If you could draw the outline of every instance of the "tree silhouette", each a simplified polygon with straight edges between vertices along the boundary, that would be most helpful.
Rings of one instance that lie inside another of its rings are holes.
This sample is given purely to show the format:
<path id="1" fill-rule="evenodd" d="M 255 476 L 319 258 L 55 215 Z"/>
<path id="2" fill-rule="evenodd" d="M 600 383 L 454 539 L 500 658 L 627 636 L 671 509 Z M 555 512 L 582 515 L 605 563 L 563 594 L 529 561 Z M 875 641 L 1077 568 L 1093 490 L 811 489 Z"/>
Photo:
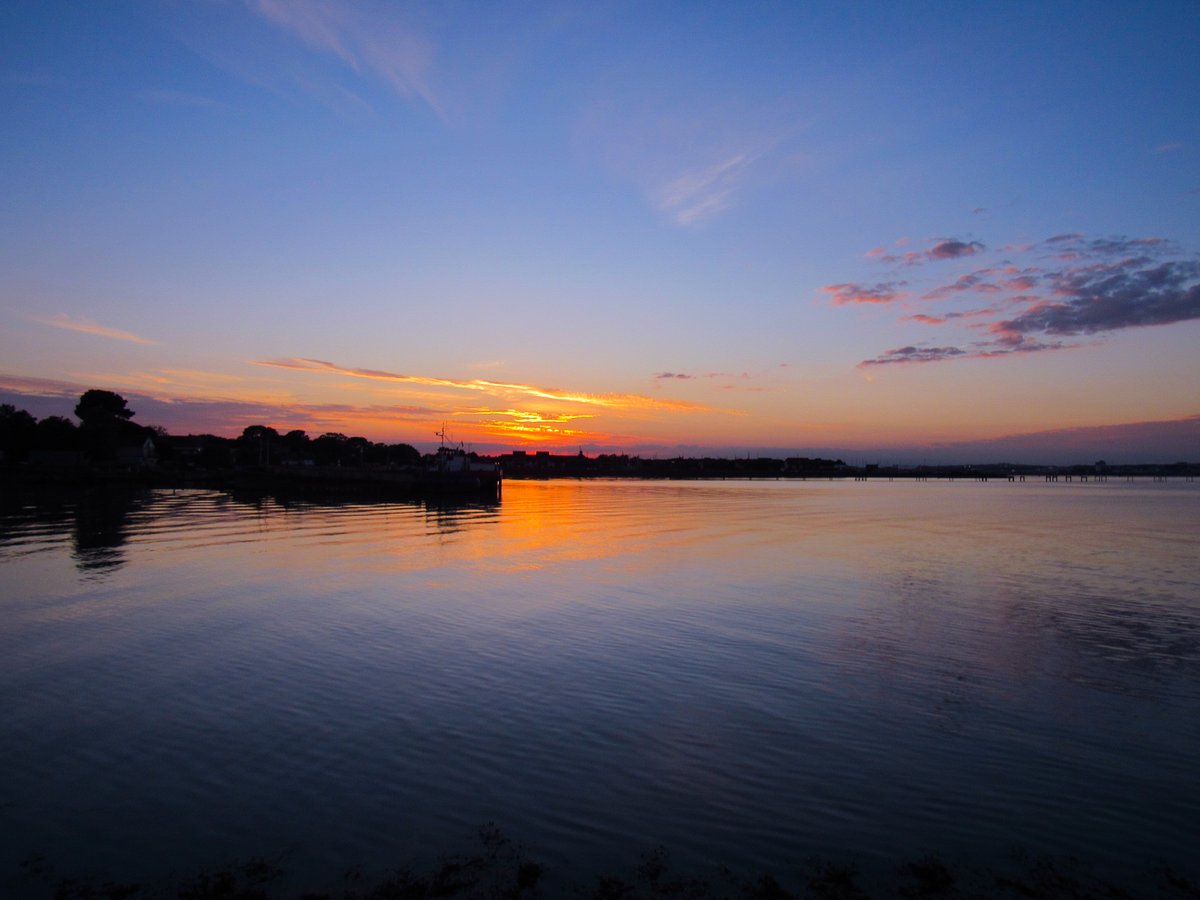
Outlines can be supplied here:
<path id="1" fill-rule="evenodd" d="M 122 396 L 111 391 L 92 389 L 82 395 L 74 411 L 81 422 L 80 431 L 89 456 L 95 460 L 106 460 L 112 458 L 124 434 L 140 433 L 141 429 L 129 422 L 134 414 L 128 407 L 126 401 Z"/>
<path id="2" fill-rule="evenodd" d="M 83 394 L 75 408 L 75 414 L 84 426 L 95 424 L 105 424 L 117 421 L 127 421 L 133 418 L 134 412 L 128 408 L 125 398 L 115 392 L 93 389 Z"/>
<path id="3" fill-rule="evenodd" d="M 79 439 L 79 429 L 72 421 L 62 416 L 53 415 L 42 419 L 37 424 L 37 431 L 35 440 L 37 448 L 47 450 L 62 451 L 78 449 Z"/>
<path id="4" fill-rule="evenodd" d="M 318 465 L 340 465 L 345 449 L 347 438 L 344 433 L 328 432 L 311 441 L 311 447 Z"/>
<path id="5" fill-rule="evenodd" d="M 19 410 L 10 404 L 2 404 L 0 408 L 0 449 L 5 460 L 12 462 L 24 460 L 33 443 L 36 430 L 36 419 L 25 410 Z"/>
<path id="6" fill-rule="evenodd" d="M 421 459 L 421 453 L 411 445 L 406 443 L 399 443 L 387 446 L 387 461 L 394 464 L 412 464 L 419 463 Z"/>
<path id="7" fill-rule="evenodd" d="M 238 440 L 243 449 L 243 462 L 260 465 L 269 465 L 272 460 L 272 445 L 280 442 L 280 436 L 277 430 L 269 426 L 254 424 L 246 427 Z"/>
<path id="8" fill-rule="evenodd" d="M 270 440 L 275 441 L 279 440 L 280 436 L 277 430 L 272 427 L 256 424 L 245 427 L 240 438 L 244 441 Z"/>

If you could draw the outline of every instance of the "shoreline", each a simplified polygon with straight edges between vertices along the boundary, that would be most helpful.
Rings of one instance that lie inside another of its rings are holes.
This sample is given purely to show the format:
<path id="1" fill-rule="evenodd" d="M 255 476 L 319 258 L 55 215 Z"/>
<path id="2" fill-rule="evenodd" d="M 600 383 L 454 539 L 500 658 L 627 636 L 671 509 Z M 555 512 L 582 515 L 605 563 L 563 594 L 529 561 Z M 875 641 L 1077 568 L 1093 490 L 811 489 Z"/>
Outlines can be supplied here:
<path id="1" fill-rule="evenodd" d="M 861 866 L 853 860 L 809 856 L 798 859 L 787 871 L 739 873 L 715 861 L 703 871 L 676 869 L 667 850 L 658 847 L 615 871 L 586 873 L 547 866 L 491 824 L 479 829 L 478 846 L 472 852 L 448 854 L 422 867 L 388 868 L 366 873 L 359 865 L 343 866 L 336 878 L 300 878 L 289 872 L 293 852 L 253 857 L 182 876 L 115 878 L 107 872 L 59 875 L 53 860 L 36 853 L 23 860 L 16 871 L 0 877 L 0 890 L 13 897 L 52 897 L 56 900 L 219 900 L 285 900 L 382 900 L 435 897 L 550 898 L 756 898 L 760 900 L 809 897 L 833 900 L 873 900 L 877 898 L 1129 898 L 1200 898 L 1200 884 L 1195 875 L 1168 863 L 1106 865 L 1012 849 L 1004 862 L 983 865 L 948 858 L 934 852 L 882 866 Z"/>
<path id="2" fill-rule="evenodd" d="M 439 493 L 489 493 L 505 481 L 553 481 L 610 480 L 637 481 L 904 481 L 925 482 L 934 481 L 1106 483 L 1110 481 L 1195 482 L 1200 476 L 1200 465 L 1185 464 L 1114 466 L 1099 474 L 1089 467 L 995 466 L 949 466 L 909 468 L 848 468 L 835 472 L 757 472 L 734 469 L 680 469 L 672 459 L 663 467 L 647 467 L 645 471 L 504 472 L 500 478 L 449 477 L 412 468 L 331 468 L 247 467 L 206 470 L 169 467 L 127 469 L 92 466 L 66 467 L 23 465 L 0 466 L 0 488 L 38 488 L 120 486 L 172 489 L 212 489 L 216 490 L 292 488 L 370 491 L 416 497 Z"/>

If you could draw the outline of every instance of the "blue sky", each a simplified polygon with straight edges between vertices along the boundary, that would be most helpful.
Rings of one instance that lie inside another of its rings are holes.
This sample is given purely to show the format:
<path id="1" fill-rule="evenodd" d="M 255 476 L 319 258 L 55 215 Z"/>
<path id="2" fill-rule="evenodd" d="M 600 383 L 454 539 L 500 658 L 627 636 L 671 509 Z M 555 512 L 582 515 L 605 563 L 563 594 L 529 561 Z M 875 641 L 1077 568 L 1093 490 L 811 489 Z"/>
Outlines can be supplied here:
<path id="1" fill-rule="evenodd" d="M 146 423 L 235 434 L 252 422 L 427 443 L 440 425 L 482 450 L 532 444 L 563 449 L 852 451 L 878 455 L 1115 453 L 1200 457 L 1200 109 L 1199 14 L 1194 3 L 414 4 L 326 0 L 5 4 L 0 14 L 0 392 L 39 415 L 92 386 L 122 391 Z"/>

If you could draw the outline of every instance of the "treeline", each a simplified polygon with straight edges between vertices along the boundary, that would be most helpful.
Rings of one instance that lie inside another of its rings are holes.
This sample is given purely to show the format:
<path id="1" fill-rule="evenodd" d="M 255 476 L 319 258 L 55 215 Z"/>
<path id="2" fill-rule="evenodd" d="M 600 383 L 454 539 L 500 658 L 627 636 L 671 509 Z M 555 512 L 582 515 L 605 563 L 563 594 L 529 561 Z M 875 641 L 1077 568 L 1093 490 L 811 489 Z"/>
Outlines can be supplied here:
<path id="1" fill-rule="evenodd" d="M 110 391 L 90 390 L 81 395 L 74 411 L 78 424 L 70 418 L 54 415 L 39 420 L 27 411 L 10 404 L 0 405 L 0 461 L 6 464 L 43 463 L 68 464 L 74 462 L 98 465 L 117 463 L 144 464 L 153 461 L 188 467 L 215 469 L 249 465 L 344 466 L 400 466 L 419 463 L 422 455 L 412 445 L 376 443 L 362 437 L 333 432 L 310 438 L 302 429 L 282 433 L 267 425 L 248 425 L 237 439 L 208 434 L 173 436 L 160 427 L 138 425 L 133 419 L 135 414 L 121 395 Z"/>
<path id="2" fill-rule="evenodd" d="M 379 465 L 394 466 L 419 463 L 422 457 L 418 450 L 406 443 L 387 444 L 373 442 L 363 437 L 330 432 L 311 439 L 304 430 L 294 430 L 281 434 L 271 426 L 253 425 L 244 429 L 242 435 L 228 444 L 242 465 L 283 465 L 350 466 Z M 222 439 L 205 436 L 209 441 Z"/>
<path id="3" fill-rule="evenodd" d="M 74 410 L 80 424 L 62 416 L 51 416 L 38 420 L 31 414 L 10 404 L 0 405 L 0 450 L 6 463 L 26 462 L 35 451 L 81 454 L 85 459 L 101 462 L 113 459 L 121 447 L 159 439 L 163 433 L 161 429 L 139 425 L 131 421 L 134 414 L 123 397 L 110 391 L 90 390 L 82 395 Z"/>

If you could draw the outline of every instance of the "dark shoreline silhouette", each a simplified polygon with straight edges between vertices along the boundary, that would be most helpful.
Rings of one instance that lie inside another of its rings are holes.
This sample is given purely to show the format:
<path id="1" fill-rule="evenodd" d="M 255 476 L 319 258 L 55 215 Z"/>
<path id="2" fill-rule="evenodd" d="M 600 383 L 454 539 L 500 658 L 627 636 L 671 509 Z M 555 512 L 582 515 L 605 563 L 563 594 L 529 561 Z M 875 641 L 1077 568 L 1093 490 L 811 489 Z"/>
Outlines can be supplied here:
<path id="1" fill-rule="evenodd" d="M 64 486 L 118 483 L 173 488 L 246 489 L 299 494 L 375 497 L 420 497 L 462 493 L 498 495 L 502 478 L 769 479 L 915 480 L 1102 481 L 1113 479 L 1194 480 L 1200 473 L 1200 463 L 1110 465 L 1103 460 L 1064 466 L 1014 463 L 920 465 L 916 466 L 850 465 L 839 459 L 800 457 L 717 458 L 705 457 L 644 458 L 625 454 L 566 454 L 519 450 L 488 456 L 443 444 L 436 453 L 422 454 L 409 444 L 385 444 L 332 432 L 312 438 L 299 429 L 282 434 L 267 425 L 250 425 L 235 439 L 208 434 L 179 436 L 136 424 L 123 396 L 109 391 L 88 390 L 75 409 L 80 425 L 57 415 L 38 421 L 29 413 L 6 404 L 0 407 L 0 485 Z"/>
<path id="2" fill-rule="evenodd" d="M 647 459 L 636 457 L 552 457 L 514 462 L 509 454 L 495 457 L 471 455 L 475 461 L 496 463 L 504 480 L 619 478 L 635 480 L 694 480 L 1011 481 L 1097 482 L 1120 481 L 1195 481 L 1200 474 L 1200 463 L 1160 464 L 1046 466 L 1013 464 L 914 466 L 807 466 L 780 459 L 729 459 L 695 458 Z M 132 485 L 152 488 L 287 491 L 297 494 L 419 497 L 432 494 L 497 490 L 497 484 L 434 476 L 429 469 L 414 465 L 340 466 L 318 467 L 237 465 L 203 468 L 167 462 L 133 466 L 100 465 L 77 461 L 67 465 L 29 462 L 0 466 L 0 486 L 38 488 Z"/>
<path id="3" fill-rule="evenodd" d="M 542 452 L 515 451 L 488 458 L 498 462 L 506 478 L 552 478 L 621 477 L 655 479 L 731 479 L 862 480 L 1037 480 L 1101 480 L 1138 478 L 1191 480 L 1200 474 L 1200 463 L 1110 465 L 1104 461 L 1063 466 L 1012 463 L 921 465 L 915 466 L 849 465 L 839 459 L 797 457 L 723 458 L 701 457 L 648 458 L 624 455 L 559 455 Z"/>

